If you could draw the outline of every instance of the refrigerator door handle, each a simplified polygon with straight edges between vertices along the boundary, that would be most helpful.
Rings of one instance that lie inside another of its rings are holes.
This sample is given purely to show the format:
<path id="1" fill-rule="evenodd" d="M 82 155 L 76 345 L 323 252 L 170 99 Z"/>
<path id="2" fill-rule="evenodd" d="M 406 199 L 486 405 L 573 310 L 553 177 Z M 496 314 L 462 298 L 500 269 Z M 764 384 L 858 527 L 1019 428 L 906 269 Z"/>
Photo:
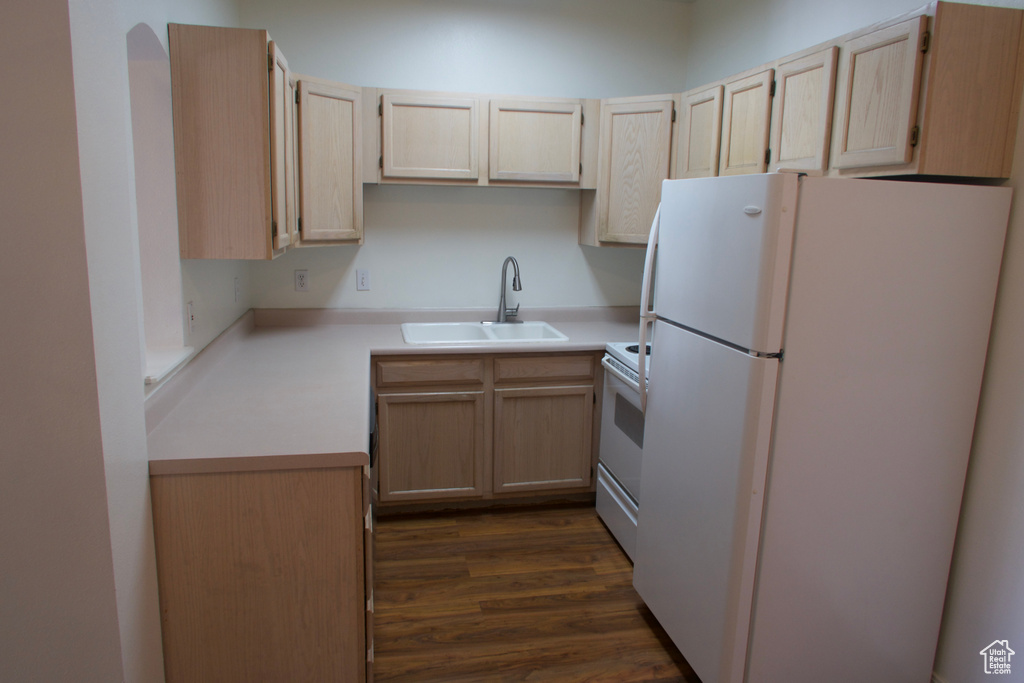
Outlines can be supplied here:
<path id="1" fill-rule="evenodd" d="M 657 243 L 660 225 L 660 203 L 653 220 L 648 241 L 643 274 L 640 308 L 639 343 L 639 358 L 644 359 L 646 350 L 648 326 L 656 320 L 656 314 L 653 309 L 653 302 L 650 296 Z M 647 393 L 646 370 L 643 374 L 643 381 L 639 382 L 640 401 L 641 411 L 646 412 Z M 645 367 L 642 362 L 639 367 Z"/>

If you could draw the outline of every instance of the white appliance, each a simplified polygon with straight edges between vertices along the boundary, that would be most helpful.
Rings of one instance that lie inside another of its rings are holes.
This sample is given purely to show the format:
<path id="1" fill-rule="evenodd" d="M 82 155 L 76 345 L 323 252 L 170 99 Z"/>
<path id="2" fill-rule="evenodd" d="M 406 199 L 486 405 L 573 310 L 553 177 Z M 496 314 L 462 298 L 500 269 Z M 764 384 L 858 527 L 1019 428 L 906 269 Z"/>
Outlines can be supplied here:
<path id="1" fill-rule="evenodd" d="M 665 182 L 648 255 L 642 310 L 654 331 L 646 414 L 634 586 L 704 683 L 918 682 L 930 679 L 980 389 L 1011 196 L 1008 188 L 766 174 Z M 658 261 L 653 313 L 647 301 L 655 246 Z"/>
<path id="2" fill-rule="evenodd" d="M 639 379 L 639 346 L 635 343 L 608 343 L 602 363 L 604 370 L 601 433 L 596 489 L 596 508 L 599 515 L 631 560 L 635 555 L 637 513 L 639 500 L 644 424 L 643 414 L 640 406 Z M 649 359 L 649 344 L 644 357 L 645 378 Z"/>

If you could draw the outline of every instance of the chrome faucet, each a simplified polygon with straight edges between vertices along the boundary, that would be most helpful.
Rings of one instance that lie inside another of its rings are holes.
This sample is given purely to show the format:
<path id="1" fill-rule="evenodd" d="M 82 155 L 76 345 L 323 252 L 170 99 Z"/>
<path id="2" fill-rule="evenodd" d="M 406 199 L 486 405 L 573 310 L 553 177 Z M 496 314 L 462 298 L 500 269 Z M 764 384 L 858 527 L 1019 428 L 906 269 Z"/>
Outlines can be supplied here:
<path id="1" fill-rule="evenodd" d="M 516 322 L 522 322 L 517 320 L 509 321 L 507 317 L 516 317 L 518 314 L 519 306 L 518 303 L 514 309 L 506 308 L 506 293 L 507 269 L 510 262 L 513 264 L 514 272 L 512 284 L 513 291 L 521 291 L 520 273 L 518 263 L 514 257 L 510 256 L 505 259 L 502 267 L 500 296 L 497 317 L 497 323 Z"/>

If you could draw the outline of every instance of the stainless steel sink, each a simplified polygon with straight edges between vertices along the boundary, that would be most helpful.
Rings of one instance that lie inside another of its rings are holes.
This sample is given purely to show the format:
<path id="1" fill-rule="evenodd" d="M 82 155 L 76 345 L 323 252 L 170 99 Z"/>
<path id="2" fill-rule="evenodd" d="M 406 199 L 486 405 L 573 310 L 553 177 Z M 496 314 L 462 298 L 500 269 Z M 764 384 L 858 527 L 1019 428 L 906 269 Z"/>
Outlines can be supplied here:
<path id="1" fill-rule="evenodd" d="M 567 337 L 549 324 L 541 321 L 530 321 L 521 323 L 491 323 L 469 322 L 434 323 L 404 323 L 401 327 L 405 342 L 409 344 L 479 344 L 509 342 L 550 342 L 567 341 Z"/>

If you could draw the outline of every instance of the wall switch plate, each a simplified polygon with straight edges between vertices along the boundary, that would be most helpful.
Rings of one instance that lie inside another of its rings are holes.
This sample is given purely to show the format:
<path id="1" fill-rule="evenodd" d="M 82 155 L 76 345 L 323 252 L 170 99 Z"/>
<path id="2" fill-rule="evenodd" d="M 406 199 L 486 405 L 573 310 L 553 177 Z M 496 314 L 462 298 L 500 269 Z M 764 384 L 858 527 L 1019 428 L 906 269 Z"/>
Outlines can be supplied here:
<path id="1" fill-rule="evenodd" d="M 357 281 L 356 284 L 357 291 L 370 291 L 370 275 L 368 269 L 357 269 L 356 274 Z"/>
<path id="2" fill-rule="evenodd" d="M 295 291 L 305 292 L 310 290 L 310 284 L 308 270 L 302 269 L 294 271 L 294 283 Z"/>

